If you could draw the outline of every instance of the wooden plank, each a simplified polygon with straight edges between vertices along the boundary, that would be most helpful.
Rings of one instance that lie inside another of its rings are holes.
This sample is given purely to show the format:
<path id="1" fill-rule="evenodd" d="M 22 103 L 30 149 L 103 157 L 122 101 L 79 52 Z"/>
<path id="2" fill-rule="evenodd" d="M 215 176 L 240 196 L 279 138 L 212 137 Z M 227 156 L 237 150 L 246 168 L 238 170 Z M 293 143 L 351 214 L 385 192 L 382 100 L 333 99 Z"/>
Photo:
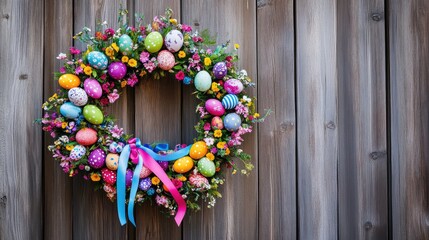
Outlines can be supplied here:
<path id="1" fill-rule="evenodd" d="M 338 130 L 334 127 L 338 124 L 337 107 L 337 99 L 336 44 L 336 1 L 327 0 L 315 1 L 305 0 L 296 2 L 296 51 L 297 113 L 298 183 L 298 201 L 299 235 L 300 239 L 337 239 L 337 170 L 338 148 Z"/>
<path id="2" fill-rule="evenodd" d="M 42 186 L 42 150 L 40 145 L 42 137 L 39 125 L 35 124 L 34 120 L 41 117 L 41 110 L 43 87 L 43 30 L 44 14 L 43 1 L 22 1 L 7 0 L 0 2 L 0 41 L 0 81 L 2 85 L 0 89 L 0 182 L 0 235 L 2 239 L 42 239 L 43 235 L 42 208 L 43 191 Z"/>
<path id="3" fill-rule="evenodd" d="M 296 176 L 296 134 L 295 95 L 294 28 L 294 6 L 293 1 L 258 1 L 257 17 L 258 55 L 258 109 L 272 109 L 273 113 L 259 127 L 259 156 L 261 160 L 259 166 L 259 193 L 258 197 L 259 213 L 259 239 L 297 239 Z"/>
<path id="4" fill-rule="evenodd" d="M 109 201 L 102 190 L 94 192 L 94 185 L 79 177 L 74 179 L 73 184 L 73 239 L 126 239 L 128 234 L 127 230 L 127 226 L 121 227 L 117 215 L 116 204 Z M 85 25 L 95 31 L 95 24 L 105 21 L 114 29 L 118 28 L 117 21 L 118 12 L 121 5 L 126 9 L 127 3 L 125 0 L 112 2 L 106 1 L 74 0 L 74 32 L 78 33 Z M 128 96 L 122 98 L 112 106 L 108 111 L 118 119 L 118 124 L 127 131 L 133 130 L 133 119 L 129 116 L 133 116 L 133 105 L 128 106 L 131 98 Z M 76 44 L 81 49 L 87 47 L 80 44 Z"/>
<path id="5" fill-rule="evenodd" d="M 339 239 L 388 239 L 388 200 L 387 153 L 386 99 L 385 30 L 384 20 L 376 18 L 376 13 L 384 14 L 384 0 L 369 0 L 367 1 L 353 1 L 349 2 L 339 1 L 337 14 L 338 28 L 337 32 L 338 50 L 337 55 L 338 65 L 339 97 L 339 122 L 338 126 L 339 138 L 339 169 L 338 174 L 339 218 Z"/>
<path id="6" fill-rule="evenodd" d="M 62 170 L 59 166 L 59 162 L 54 160 L 50 151 L 46 147 L 53 144 L 53 139 L 45 132 L 43 149 L 44 157 L 44 181 L 43 185 L 45 190 L 44 195 L 44 217 L 43 221 L 44 231 L 44 239 L 72 239 L 72 180 Z M 72 44 L 73 28 L 73 13 L 72 0 L 64 1 L 59 1 L 45 0 L 45 14 L 44 25 L 46 30 L 44 34 L 44 43 L 46 47 L 44 47 L 44 81 L 43 85 L 44 97 L 44 102 L 58 90 L 58 83 L 54 79 L 53 73 L 58 70 L 61 66 L 62 61 L 58 61 L 56 58 L 60 52 L 66 52 Z"/>
<path id="7" fill-rule="evenodd" d="M 167 141 L 172 146 L 180 142 L 181 134 L 181 113 L 180 102 L 181 104 L 180 84 L 173 78 L 165 78 L 158 80 L 150 79 L 141 82 L 136 90 L 135 99 L 135 110 L 136 136 L 146 143 L 157 141 Z M 155 203 L 151 205 L 149 202 L 141 206 L 137 207 L 136 214 L 136 235 L 137 239 L 181 239 L 181 227 L 178 228 L 173 218 L 168 218 L 160 212 L 161 208 L 157 207 Z M 144 23 L 151 23 L 154 16 L 164 15 L 165 8 L 170 7 L 174 12 L 176 17 L 180 17 L 180 1 L 176 0 L 148 1 L 135 1 L 135 13 L 144 13 L 145 19 Z"/>
<path id="8" fill-rule="evenodd" d="M 255 168 L 249 177 L 242 176 L 238 174 L 233 176 L 230 172 L 226 171 L 226 184 L 220 189 L 224 198 L 219 199 L 213 209 L 208 209 L 204 206 L 200 212 L 194 213 L 189 212 L 183 234 L 183 239 L 255 239 L 258 235 L 258 168 L 256 129 L 252 135 L 246 137 L 243 150 L 252 155 Z M 197 1 L 183 0 L 182 5 L 183 22 L 190 25 L 197 30 L 209 29 L 212 34 L 216 34 L 218 45 L 230 39 L 232 44 L 237 43 L 241 45 L 239 52 L 239 67 L 246 69 L 249 75 L 256 81 L 256 36 L 256 1 Z M 190 91 L 188 87 L 183 94 L 183 117 L 184 141 L 190 143 L 195 136 L 194 130 L 195 120 L 195 103 L 194 96 L 190 96 Z M 250 95 L 256 94 L 256 90 L 249 90 Z"/>
<path id="9" fill-rule="evenodd" d="M 429 207 L 429 189 L 428 185 L 429 179 L 429 150 L 428 146 L 429 138 L 429 109 L 426 105 L 429 101 L 429 74 L 428 70 L 429 58 L 429 13 L 429 2 L 424 0 L 408 1 L 391 0 L 389 6 L 389 37 L 390 84 L 390 101 L 391 160 L 392 171 L 391 175 L 392 183 L 392 239 L 429 239 L 428 217 Z"/>

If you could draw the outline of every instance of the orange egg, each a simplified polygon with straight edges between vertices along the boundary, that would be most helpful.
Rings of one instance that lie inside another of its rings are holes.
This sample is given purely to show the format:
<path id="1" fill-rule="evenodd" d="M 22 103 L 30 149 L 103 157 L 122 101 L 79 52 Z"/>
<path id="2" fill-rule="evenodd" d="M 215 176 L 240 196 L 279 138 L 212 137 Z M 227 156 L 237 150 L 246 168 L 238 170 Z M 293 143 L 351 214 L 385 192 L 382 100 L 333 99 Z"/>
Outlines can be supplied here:
<path id="1" fill-rule="evenodd" d="M 80 80 L 76 75 L 72 74 L 63 74 L 59 79 L 59 84 L 62 88 L 67 89 L 72 89 L 70 88 L 78 87 L 80 84 Z"/>
<path id="2" fill-rule="evenodd" d="M 206 143 L 203 141 L 198 141 L 191 146 L 189 154 L 191 158 L 195 159 L 199 159 L 205 156 L 208 150 L 207 147 Z"/>
<path id="3" fill-rule="evenodd" d="M 186 156 L 181 158 L 177 160 L 176 160 L 173 166 L 173 170 L 178 173 L 185 173 L 192 169 L 194 165 L 192 158 L 188 157 L 190 156 Z"/>

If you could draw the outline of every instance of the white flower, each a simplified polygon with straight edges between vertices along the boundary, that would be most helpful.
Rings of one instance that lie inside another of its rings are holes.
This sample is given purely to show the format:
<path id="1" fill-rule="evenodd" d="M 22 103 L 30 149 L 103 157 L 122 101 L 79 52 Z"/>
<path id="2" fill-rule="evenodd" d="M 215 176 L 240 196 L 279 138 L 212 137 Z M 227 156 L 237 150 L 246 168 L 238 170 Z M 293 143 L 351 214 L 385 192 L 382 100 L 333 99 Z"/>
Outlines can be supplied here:
<path id="1" fill-rule="evenodd" d="M 107 21 L 104 21 L 101 25 L 107 26 Z"/>
<path id="2" fill-rule="evenodd" d="M 251 102 L 251 98 L 250 98 L 245 95 L 242 97 L 242 100 L 245 102 L 249 102 L 250 103 Z"/>
<path id="3" fill-rule="evenodd" d="M 56 58 L 60 60 L 66 59 L 67 57 L 68 56 L 64 53 L 60 53 Z"/>

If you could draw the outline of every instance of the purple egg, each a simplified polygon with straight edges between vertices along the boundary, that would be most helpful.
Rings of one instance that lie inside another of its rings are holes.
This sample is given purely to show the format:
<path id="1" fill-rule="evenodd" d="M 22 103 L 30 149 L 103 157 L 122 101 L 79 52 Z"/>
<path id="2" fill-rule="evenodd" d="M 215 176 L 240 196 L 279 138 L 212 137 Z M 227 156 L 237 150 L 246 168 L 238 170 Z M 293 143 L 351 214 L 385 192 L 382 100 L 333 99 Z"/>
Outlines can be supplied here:
<path id="1" fill-rule="evenodd" d="M 127 68 L 125 64 L 121 62 L 114 62 L 110 64 L 108 68 L 108 72 L 111 77 L 117 80 L 119 80 L 123 79 L 126 74 L 127 70 Z"/>
<path id="2" fill-rule="evenodd" d="M 126 187 L 130 187 L 132 183 L 133 173 L 134 172 L 130 169 L 127 169 L 125 178 L 126 182 Z"/>
<path id="3" fill-rule="evenodd" d="M 88 163 L 91 167 L 95 169 L 99 169 L 103 167 L 105 163 L 106 155 L 104 151 L 102 149 L 98 148 L 94 150 L 93 150 L 88 157 Z"/>
<path id="4" fill-rule="evenodd" d="M 234 79 L 230 79 L 225 82 L 223 88 L 230 94 L 239 94 L 243 89 L 244 88 L 243 85 L 240 80 Z"/>
<path id="5" fill-rule="evenodd" d="M 151 180 L 148 176 L 147 178 L 141 179 L 140 183 L 139 184 L 139 188 L 144 191 L 147 191 L 151 186 Z"/>
<path id="6" fill-rule="evenodd" d="M 157 161 L 158 163 L 164 171 L 166 171 L 168 167 L 168 161 Z"/>
<path id="7" fill-rule="evenodd" d="M 220 101 L 216 99 L 210 99 L 206 101 L 205 106 L 206 109 L 211 115 L 216 116 L 222 116 L 225 112 L 225 110 Z"/>
<path id="8" fill-rule="evenodd" d="M 85 80 L 84 85 L 84 89 L 85 91 L 91 98 L 98 99 L 102 96 L 102 90 L 101 86 L 97 80 L 90 78 L 89 78 Z"/>
<path id="9" fill-rule="evenodd" d="M 222 79 L 226 76 L 227 72 L 227 67 L 225 63 L 226 62 L 219 62 L 215 64 L 213 68 L 213 73 L 216 79 Z"/>

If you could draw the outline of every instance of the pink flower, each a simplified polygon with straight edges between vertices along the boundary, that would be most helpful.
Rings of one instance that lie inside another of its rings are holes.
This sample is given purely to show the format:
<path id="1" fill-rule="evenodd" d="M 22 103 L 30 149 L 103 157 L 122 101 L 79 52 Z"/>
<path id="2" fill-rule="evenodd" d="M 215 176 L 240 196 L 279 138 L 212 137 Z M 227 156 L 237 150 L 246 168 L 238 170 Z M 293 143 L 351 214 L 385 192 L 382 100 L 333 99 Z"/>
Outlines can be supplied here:
<path id="1" fill-rule="evenodd" d="M 157 205 L 161 205 L 165 207 L 169 206 L 168 205 L 168 200 L 165 196 L 161 196 L 157 195 L 156 197 L 156 201 Z"/>
<path id="2" fill-rule="evenodd" d="M 114 103 L 118 98 L 119 100 L 119 94 L 117 93 L 117 89 L 114 89 L 113 92 L 108 95 L 108 98 L 110 103 Z"/>
<path id="3" fill-rule="evenodd" d="M 172 181 L 173 185 L 177 188 L 175 189 L 180 189 L 183 185 L 183 184 L 180 180 L 176 179 L 172 179 Z"/>
<path id="4" fill-rule="evenodd" d="M 145 62 L 149 61 L 150 54 L 147 52 L 143 51 L 140 55 L 140 61 L 143 63 L 147 63 Z"/>
<path id="5" fill-rule="evenodd" d="M 66 73 L 66 71 L 65 67 L 62 67 L 59 69 L 60 73 L 64 73 L 62 74 Z"/>
<path id="6" fill-rule="evenodd" d="M 67 58 L 67 55 L 63 53 L 61 53 L 56 57 L 58 60 L 62 60 Z"/>
<path id="7" fill-rule="evenodd" d="M 205 131 L 209 131 L 211 128 L 210 123 L 205 123 L 203 127 L 203 128 Z"/>
<path id="8" fill-rule="evenodd" d="M 176 79 L 180 81 L 184 79 L 185 75 L 183 71 L 180 71 L 175 75 Z"/>
<path id="9" fill-rule="evenodd" d="M 182 24 L 182 31 L 185 32 L 191 32 L 192 31 L 192 27 L 188 25 L 184 24 Z"/>
<path id="10" fill-rule="evenodd" d="M 197 108 L 197 110 L 200 114 L 200 118 L 201 118 L 208 114 L 209 113 L 205 111 L 205 108 L 200 106 L 200 107 Z"/>
<path id="11" fill-rule="evenodd" d="M 109 102 L 110 101 L 106 98 L 102 98 L 100 101 L 100 104 L 103 106 L 107 106 Z"/>
<path id="12" fill-rule="evenodd" d="M 78 75 L 83 72 L 83 71 L 82 67 L 78 66 L 75 70 L 75 74 Z"/>
<path id="13" fill-rule="evenodd" d="M 123 128 L 119 128 L 116 124 L 112 129 L 110 129 L 111 134 L 112 132 L 112 137 L 116 138 L 120 138 L 122 135 L 124 131 L 123 132 Z"/>
<path id="14" fill-rule="evenodd" d="M 138 82 L 138 79 L 136 75 L 133 73 L 129 79 L 127 79 L 127 85 L 132 86 L 130 87 L 134 87 Z"/>
<path id="15" fill-rule="evenodd" d="M 192 57 L 193 60 L 198 61 L 200 60 L 200 55 L 199 57 L 198 53 L 194 53 Z"/>
<path id="16" fill-rule="evenodd" d="M 110 93 L 110 83 L 106 82 L 107 83 L 103 83 L 102 86 L 102 90 L 106 93 Z"/>
<path id="17" fill-rule="evenodd" d="M 73 54 L 79 54 L 80 52 L 80 50 L 74 47 L 70 47 L 70 49 L 69 49 L 71 54 L 75 55 Z"/>
<path id="18" fill-rule="evenodd" d="M 155 70 L 156 66 L 157 66 L 155 62 L 157 60 L 154 58 L 152 58 L 150 62 L 149 60 L 148 62 L 143 64 L 147 71 L 150 73 L 154 70 Z"/>
<path id="19" fill-rule="evenodd" d="M 199 36 L 194 36 L 196 37 L 192 37 L 192 40 L 195 42 L 203 42 L 203 39 Z"/>
<path id="20" fill-rule="evenodd" d="M 216 154 L 217 153 L 217 149 L 218 148 L 214 147 L 210 150 L 211 153 Z"/>
<path id="21" fill-rule="evenodd" d="M 242 116 L 246 118 L 248 115 L 248 107 L 247 107 L 240 102 L 235 108 L 236 113 L 240 115 L 244 115 Z"/>
<path id="22" fill-rule="evenodd" d="M 115 33 L 114 29 L 110 28 L 109 28 L 105 30 L 105 34 L 108 36 L 113 36 Z"/>

